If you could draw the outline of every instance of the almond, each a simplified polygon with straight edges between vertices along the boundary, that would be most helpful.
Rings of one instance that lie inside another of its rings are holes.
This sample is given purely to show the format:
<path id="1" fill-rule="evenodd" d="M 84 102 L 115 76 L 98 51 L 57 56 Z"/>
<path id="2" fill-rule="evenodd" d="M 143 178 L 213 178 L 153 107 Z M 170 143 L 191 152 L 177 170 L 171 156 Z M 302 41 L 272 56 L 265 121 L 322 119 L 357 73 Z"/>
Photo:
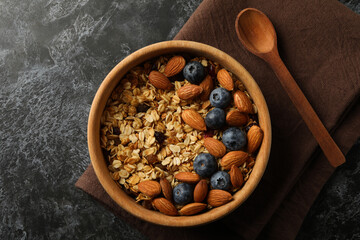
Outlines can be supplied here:
<path id="1" fill-rule="evenodd" d="M 191 84 L 189 84 L 182 87 L 177 90 L 178 97 L 184 100 L 186 100 L 194 98 L 198 96 L 203 92 L 203 88 L 197 85 Z"/>
<path id="2" fill-rule="evenodd" d="M 187 216 L 192 215 L 193 215 L 202 211 L 207 207 L 207 204 L 203 203 L 191 203 L 186 205 L 178 211 L 181 213 L 179 214 Z"/>
<path id="3" fill-rule="evenodd" d="M 181 56 L 173 56 L 168 62 L 165 68 L 164 73 L 165 76 L 170 77 L 175 75 L 181 72 L 185 66 L 186 62 L 184 58 Z"/>
<path id="4" fill-rule="evenodd" d="M 194 202 L 201 202 L 205 199 L 208 192 L 208 185 L 206 180 L 204 179 L 202 179 L 202 180 L 198 182 L 194 189 Z"/>
<path id="5" fill-rule="evenodd" d="M 220 69 L 217 74 L 217 78 L 222 87 L 228 90 L 228 91 L 232 91 L 234 88 L 234 83 L 232 78 L 227 70 L 223 69 Z"/>
<path id="6" fill-rule="evenodd" d="M 248 153 L 241 151 L 232 151 L 228 153 L 221 159 L 220 164 L 223 168 L 227 170 L 231 168 L 232 165 L 239 166 L 243 164 L 248 158 L 249 157 Z"/>
<path id="7" fill-rule="evenodd" d="M 208 100 L 211 92 L 214 88 L 214 84 L 212 79 L 210 75 L 207 75 L 205 79 L 201 82 L 199 86 L 203 88 L 203 91 L 201 95 L 200 94 L 200 98 L 203 102 L 204 101 Z"/>
<path id="8" fill-rule="evenodd" d="M 207 200 L 208 204 L 212 206 L 213 207 L 218 207 L 223 205 L 231 201 L 232 199 L 232 195 L 228 192 L 223 190 L 215 189 L 214 189 L 209 192 Z"/>
<path id="9" fill-rule="evenodd" d="M 175 174 L 174 178 L 175 177 L 178 180 L 182 182 L 193 184 L 194 184 L 200 181 L 200 176 L 198 174 L 189 172 L 182 172 Z"/>
<path id="10" fill-rule="evenodd" d="M 147 181 L 140 182 L 138 185 L 138 190 L 149 197 L 153 198 L 161 193 L 161 187 L 159 183 L 155 181 L 151 180 L 145 180 Z"/>
<path id="11" fill-rule="evenodd" d="M 259 147 L 260 146 L 263 139 L 264 134 L 262 130 L 259 126 L 255 125 L 253 125 L 249 130 L 247 134 L 247 150 L 250 154 L 255 152 Z"/>
<path id="12" fill-rule="evenodd" d="M 151 84 L 155 86 L 156 88 L 166 90 L 170 90 L 173 86 L 168 78 L 163 74 L 157 71 L 151 71 L 148 77 L 149 80 Z"/>
<path id="13" fill-rule="evenodd" d="M 249 98 L 244 92 L 240 91 L 236 91 L 234 94 L 234 103 L 238 110 L 243 113 L 247 113 L 251 114 L 254 112 L 252 104 L 250 99 Z"/>
<path id="14" fill-rule="evenodd" d="M 226 148 L 224 144 L 220 141 L 216 139 L 212 138 L 205 138 L 204 140 L 204 144 L 205 148 L 209 151 L 210 154 L 216 157 L 220 157 L 224 156 L 226 152 Z"/>
<path id="15" fill-rule="evenodd" d="M 248 115 L 240 112 L 241 111 L 235 110 L 233 110 L 229 112 L 226 117 L 226 123 L 231 126 L 241 127 L 242 126 L 246 124 L 249 120 L 249 119 Z"/>
<path id="16" fill-rule="evenodd" d="M 233 166 L 232 164 L 231 169 L 229 172 L 231 182 L 233 187 L 236 188 L 240 188 L 244 182 L 243 176 L 241 170 L 237 167 L 234 164 Z"/>
<path id="17" fill-rule="evenodd" d="M 162 191 L 162 192 L 166 199 L 169 199 L 167 200 L 172 201 L 172 188 L 169 182 L 166 178 L 161 178 L 160 180 L 160 184 Z"/>
<path id="18" fill-rule="evenodd" d="M 154 207 L 161 212 L 167 215 L 174 216 L 178 215 L 177 209 L 175 207 L 170 201 L 165 198 L 157 198 L 152 201 Z"/>
<path id="19" fill-rule="evenodd" d="M 202 104 L 201 108 L 204 109 L 205 109 L 211 106 L 210 100 L 206 100 L 208 101 L 204 101 Z"/>
<path id="20" fill-rule="evenodd" d="M 206 130 L 206 125 L 204 120 L 200 114 L 194 110 L 190 109 L 189 109 L 182 111 L 182 115 L 181 115 L 184 122 L 193 128 L 197 130 Z"/>

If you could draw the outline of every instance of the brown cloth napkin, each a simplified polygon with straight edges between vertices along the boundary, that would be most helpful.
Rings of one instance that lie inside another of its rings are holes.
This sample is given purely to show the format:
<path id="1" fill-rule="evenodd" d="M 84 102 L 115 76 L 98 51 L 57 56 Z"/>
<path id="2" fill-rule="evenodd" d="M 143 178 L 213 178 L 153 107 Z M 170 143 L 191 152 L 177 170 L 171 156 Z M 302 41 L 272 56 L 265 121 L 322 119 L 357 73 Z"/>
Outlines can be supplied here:
<path id="1" fill-rule="evenodd" d="M 286 1 L 266 0 L 241 1 L 229 0 L 204 0 L 175 38 L 202 42 L 218 48 L 229 54 L 241 63 L 252 75 L 260 87 L 268 104 L 272 122 L 273 138 L 271 154 L 268 165 L 262 180 L 257 188 L 247 201 L 234 212 L 220 220 L 204 226 L 189 228 L 168 228 L 147 223 L 132 216 L 117 206 L 103 190 L 96 177 L 91 165 L 76 183 L 77 187 L 82 189 L 101 202 L 117 215 L 152 239 L 213 239 L 217 236 L 225 236 L 229 239 L 294 239 L 310 207 L 324 184 L 334 171 L 319 149 L 316 142 L 270 68 L 260 59 L 246 51 L 238 40 L 234 28 L 235 17 L 243 8 L 253 7 L 262 11 L 271 19 L 277 32 L 280 55 L 300 87 L 341 150 L 346 153 L 360 135 L 360 104 L 359 100 L 360 86 L 360 17 L 335 0 L 306 0 L 300 1 L 292 0 Z"/>

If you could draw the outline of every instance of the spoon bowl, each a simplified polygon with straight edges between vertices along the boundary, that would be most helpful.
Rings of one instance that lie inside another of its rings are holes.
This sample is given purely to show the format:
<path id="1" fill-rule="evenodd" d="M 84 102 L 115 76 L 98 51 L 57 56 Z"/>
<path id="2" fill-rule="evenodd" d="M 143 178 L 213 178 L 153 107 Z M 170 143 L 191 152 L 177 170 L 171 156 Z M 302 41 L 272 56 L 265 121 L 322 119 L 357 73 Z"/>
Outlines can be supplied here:
<path id="1" fill-rule="evenodd" d="M 275 30 L 272 23 L 266 15 L 260 11 L 256 9 L 252 8 L 247 8 L 240 12 L 236 20 L 236 30 L 240 40 L 245 47 L 246 45 L 248 50 L 256 55 L 259 54 L 269 53 L 270 52 L 277 48 L 277 39 Z"/>

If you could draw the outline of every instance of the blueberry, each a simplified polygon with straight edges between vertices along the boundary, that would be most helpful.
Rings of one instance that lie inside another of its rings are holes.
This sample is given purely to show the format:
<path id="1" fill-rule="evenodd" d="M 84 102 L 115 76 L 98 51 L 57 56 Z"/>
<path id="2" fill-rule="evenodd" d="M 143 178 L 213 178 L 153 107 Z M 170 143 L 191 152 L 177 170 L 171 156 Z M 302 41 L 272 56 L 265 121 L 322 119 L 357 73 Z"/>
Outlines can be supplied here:
<path id="1" fill-rule="evenodd" d="M 196 61 L 192 61 L 187 64 L 186 65 L 183 70 L 183 75 L 186 80 L 193 84 L 200 84 L 203 80 L 205 77 L 205 70 L 202 64 Z"/>
<path id="2" fill-rule="evenodd" d="M 210 95 L 210 102 L 212 106 L 220 108 L 225 108 L 229 105 L 232 98 L 230 92 L 223 88 L 217 88 L 213 90 Z"/>
<path id="3" fill-rule="evenodd" d="M 206 126 L 212 129 L 219 129 L 226 125 L 226 118 L 224 110 L 220 108 L 214 108 L 214 109 L 208 112 L 205 118 L 205 120 Z"/>
<path id="4" fill-rule="evenodd" d="M 228 173 L 224 171 L 219 171 L 217 172 L 211 176 L 210 183 L 212 188 L 214 189 L 227 190 L 230 186 L 230 177 Z"/>
<path id="5" fill-rule="evenodd" d="M 184 205 L 193 201 L 193 190 L 191 186 L 189 184 L 185 183 L 179 183 L 173 190 L 173 196 L 175 203 L 182 205 Z"/>
<path id="6" fill-rule="evenodd" d="M 229 128 L 223 132 L 222 141 L 226 147 L 228 149 L 232 151 L 240 150 L 241 149 L 245 146 L 247 142 L 246 133 L 242 130 L 238 128 L 234 127 L 230 127 L 232 128 Z"/>
<path id="7" fill-rule="evenodd" d="M 210 177 L 217 169 L 217 163 L 215 157 L 208 153 L 200 153 L 195 159 L 193 165 L 195 172 L 202 177 Z"/>

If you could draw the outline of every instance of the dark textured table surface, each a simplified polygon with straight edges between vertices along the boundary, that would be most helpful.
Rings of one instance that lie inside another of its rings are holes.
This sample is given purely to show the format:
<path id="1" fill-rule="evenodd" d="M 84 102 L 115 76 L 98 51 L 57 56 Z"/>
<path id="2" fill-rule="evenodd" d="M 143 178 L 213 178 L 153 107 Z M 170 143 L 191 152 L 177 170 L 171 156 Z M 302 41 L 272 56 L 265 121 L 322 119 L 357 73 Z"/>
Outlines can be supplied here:
<path id="1" fill-rule="evenodd" d="M 0 0 L 0 140 L 0 239 L 146 239 L 146 237 L 106 210 L 89 196 L 74 187 L 74 184 L 90 162 L 88 155 L 86 137 L 87 118 L 91 103 L 97 89 L 109 70 L 130 53 L 142 47 L 155 42 L 172 39 L 202 0 L 95 1 L 83 0 L 35 0 L 31 1 L 15 0 Z M 298 235 L 298 239 L 360 239 L 360 145 L 359 141 L 347 156 L 347 163 L 337 169 L 335 173 L 323 189 L 308 215 Z M 344 4 L 356 12 L 360 13 L 360 0 L 343 0 Z"/>

